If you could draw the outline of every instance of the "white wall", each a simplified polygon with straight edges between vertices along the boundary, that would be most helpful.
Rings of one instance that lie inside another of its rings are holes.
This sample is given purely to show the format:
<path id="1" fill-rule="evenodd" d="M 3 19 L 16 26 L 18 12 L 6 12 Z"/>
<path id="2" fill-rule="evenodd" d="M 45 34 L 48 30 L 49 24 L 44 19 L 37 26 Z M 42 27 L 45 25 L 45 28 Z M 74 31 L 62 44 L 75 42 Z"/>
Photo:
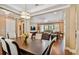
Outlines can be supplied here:
<path id="1" fill-rule="evenodd" d="M 8 18 L 10 19 L 6 19 L 6 36 L 7 38 L 7 33 L 8 33 L 10 38 L 16 38 L 15 27 L 16 29 L 15 24 L 16 24 L 15 20 Z"/>
<path id="2" fill-rule="evenodd" d="M 28 20 L 30 19 L 26 20 L 25 27 L 26 25 L 25 30 L 26 32 L 30 32 L 30 20 Z"/>

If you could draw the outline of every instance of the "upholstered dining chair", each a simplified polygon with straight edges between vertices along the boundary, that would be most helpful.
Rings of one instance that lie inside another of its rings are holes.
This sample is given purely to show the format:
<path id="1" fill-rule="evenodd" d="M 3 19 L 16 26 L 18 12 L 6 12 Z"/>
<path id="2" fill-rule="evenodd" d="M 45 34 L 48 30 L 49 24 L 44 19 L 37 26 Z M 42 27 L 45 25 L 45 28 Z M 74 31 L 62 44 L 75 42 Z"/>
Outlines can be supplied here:
<path id="1" fill-rule="evenodd" d="M 29 33 L 29 35 L 28 39 L 31 39 L 32 35 L 32 33 Z"/>
<path id="2" fill-rule="evenodd" d="M 42 54 L 43 55 L 50 55 L 52 46 L 56 40 L 57 38 L 58 37 L 54 37 L 53 39 L 46 49 Z"/>
<path id="3" fill-rule="evenodd" d="M 0 42 L 2 46 L 2 55 L 33 55 L 33 54 L 20 48 L 17 43 L 13 40 L 7 39 L 3 40 L 5 39 L 0 39 Z"/>
<path id="4" fill-rule="evenodd" d="M 42 38 L 42 34 L 40 33 L 36 33 L 35 39 L 41 39 Z"/>
<path id="5" fill-rule="evenodd" d="M 45 40 L 49 40 L 50 38 L 50 34 L 46 33 L 43 33 L 42 35 L 42 39 Z"/>

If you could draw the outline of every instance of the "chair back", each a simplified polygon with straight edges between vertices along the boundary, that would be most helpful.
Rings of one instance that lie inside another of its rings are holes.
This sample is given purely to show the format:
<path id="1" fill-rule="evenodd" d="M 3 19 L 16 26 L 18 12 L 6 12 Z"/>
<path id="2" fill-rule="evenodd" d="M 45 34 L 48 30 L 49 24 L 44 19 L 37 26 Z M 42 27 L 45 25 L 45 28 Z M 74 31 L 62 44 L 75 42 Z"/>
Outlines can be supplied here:
<path id="1" fill-rule="evenodd" d="M 8 44 L 5 40 L 6 39 L 0 39 L 1 42 L 3 55 L 7 55 L 10 54 L 8 55 L 12 54 L 10 52 L 10 48 Z"/>
<path id="2" fill-rule="evenodd" d="M 48 45 L 48 46 L 44 52 L 43 51 L 42 55 L 50 55 L 51 49 L 54 42 L 56 41 L 57 37 L 53 37 L 55 38 L 51 41 L 50 45 Z"/>
<path id="3" fill-rule="evenodd" d="M 42 38 L 42 34 L 40 33 L 36 33 L 35 39 L 41 39 Z"/>
<path id="4" fill-rule="evenodd" d="M 27 38 L 31 39 L 32 35 L 32 33 L 29 33 L 29 37 Z"/>
<path id="5" fill-rule="evenodd" d="M 12 43 L 17 47 L 17 52 L 19 56 L 20 54 L 21 56 L 20 49 L 17 43 L 13 41 Z"/>
<path id="6" fill-rule="evenodd" d="M 5 39 L 5 40 L 9 46 L 10 51 L 8 52 L 12 55 L 18 55 L 19 52 L 18 51 L 19 49 L 16 44 L 12 43 L 16 41 L 9 39 Z"/>
<path id="7" fill-rule="evenodd" d="M 43 33 L 42 35 L 42 39 L 47 40 L 51 39 L 50 38 L 50 34 L 46 33 Z"/>

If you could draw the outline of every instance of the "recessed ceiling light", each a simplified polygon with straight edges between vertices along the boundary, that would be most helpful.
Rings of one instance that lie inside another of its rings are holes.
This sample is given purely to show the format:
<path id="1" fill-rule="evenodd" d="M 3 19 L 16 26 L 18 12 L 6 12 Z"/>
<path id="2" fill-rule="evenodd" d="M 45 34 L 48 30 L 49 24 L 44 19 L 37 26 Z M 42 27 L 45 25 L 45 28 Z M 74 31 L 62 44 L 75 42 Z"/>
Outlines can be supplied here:
<path id="1" fill-rule="evenodd" d="M 44 22 L 48 22 L 47 18 L 45 21 L 44 19 Z"/>
<path id="2" fill-rule="evenodd" d="M 52 12 L 55 14 L 57 14 L 57 12 Z"/>

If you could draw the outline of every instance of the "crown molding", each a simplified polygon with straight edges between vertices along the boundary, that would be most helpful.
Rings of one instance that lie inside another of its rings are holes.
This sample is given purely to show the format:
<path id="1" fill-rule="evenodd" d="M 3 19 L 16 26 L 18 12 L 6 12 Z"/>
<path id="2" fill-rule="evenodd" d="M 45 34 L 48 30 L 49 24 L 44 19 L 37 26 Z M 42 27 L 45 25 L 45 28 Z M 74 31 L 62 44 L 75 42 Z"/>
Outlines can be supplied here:
<path id="1" fill-rule="evenodd" d="M 66 8 L 70 7 L 70 5 L 55 5 L 50 7 L 49 7 L 45 9 L 43 9 L 39 11 L 34 12 L 30 15 L 35 16 L 47 13 L 56 11 L 65 9 Z"/>
<path id="2" fill-rule="evenodd" d="M 49 5 L 40 6 L 36 8 L 30 10 L 26 10 L 30 12 L 31 16 L 35 16 L 47 13 L 52 12 L 59 10 L 64 9 L 70 6 L 71 5 L 63 4 L 47 4 Z M 20 11 L 19 8 L 14 7 L 13 5 L 7 4 L 0 4 L 0 8 L 1 7 L 14 13 L 20 15 Z M 20 7 L 20 9 L 21 9 L 21 8 Z"/>
<path id="3" fill-rule="evenodd" d="M 15 14 L 18 15 L 20 14 L 20 12 L 12 7 L 6 4 L 0 4 L 0 8 L 6 10 Z"/>

